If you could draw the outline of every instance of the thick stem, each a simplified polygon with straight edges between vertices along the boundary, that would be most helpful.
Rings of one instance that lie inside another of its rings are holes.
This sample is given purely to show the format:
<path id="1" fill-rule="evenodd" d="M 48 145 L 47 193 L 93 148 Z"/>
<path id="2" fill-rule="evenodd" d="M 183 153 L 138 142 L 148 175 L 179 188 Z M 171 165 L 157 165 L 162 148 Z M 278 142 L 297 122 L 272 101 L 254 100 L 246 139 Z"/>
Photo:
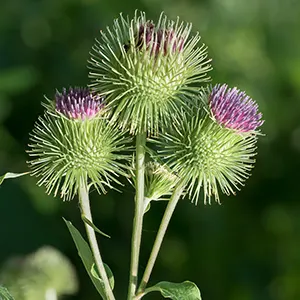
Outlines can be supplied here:
<path id="1" fill-rule="evenodd" d="M 139 299 L 139 294 L 142 294 L 146 287 L 148 283 L 150 277 L 162 243 L 164 237 L 171 218 L 180 197 L 183 191 L 184 185 L 185 184 L 179 183 L 174 190 L 174 191 L 168 204 L 158 231 L 153 247 L 147 264 L 142 280 L 138 290 L 138 294 L 136 299 Z"/>
<path id="2" fill-rule="evenodd" d="M 107 300 L 114 300 L 115 298 L 112 291 L 103 262 L 101 256 L 97 241 L 95 232 L 93 228 L 85 222 L 84 222 L 89 242 L 98 271 L 103 282 L 105 292 Z M 93 222 L 91 212 L 89 198 L 88 189 L 86 184 L 81 184 L 79 192 L 79 201 L 81 209 L 83 216 L 89 220 L 89 221 Z"/>
<path id="3" fill-rule="evenodd" d="M 133 228 L 131 250 L 131 258 L 130 275 L 128 293 L 128 300 L 132 299 L 134 298 L 137 287 L 138 266 L 139 262 L 139 256 L 141 241 L 143 219 L 144 201 L 144 184 L 145 162 L 145 151 L 146 137 L 146 133 L 138 133 L 136 137 L 136 188 L 135 207 L 135 211 L 133 223 Z"/>

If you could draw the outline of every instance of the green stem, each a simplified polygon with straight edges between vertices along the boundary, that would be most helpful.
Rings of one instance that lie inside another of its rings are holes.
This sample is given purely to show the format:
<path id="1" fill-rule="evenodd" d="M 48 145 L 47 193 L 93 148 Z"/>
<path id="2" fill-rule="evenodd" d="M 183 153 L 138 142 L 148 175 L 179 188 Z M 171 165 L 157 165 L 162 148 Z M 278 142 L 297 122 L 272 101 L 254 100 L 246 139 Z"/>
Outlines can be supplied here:
<path id="1" fill-rule="evenodd" d="M 143 219 L 144 199 L 144 184 L 145 162 L 145 151 L 146 137 L 146 133 L 138 133 L 136 137 L 136 188 L 135 207 L 135 211 L 133 223 L 133 228 L 131 250 L 131 258 L 130 275 L 128 293 L 128 300 L 130 300 L 134 298 L 136 292 L 137 286 L 138 267 L 139 261 L 139 256 L 141 240 Z"/>
<path id="2" fill-rule="evenodd" d="M 174 190 L 174 191 L 168 204 L 166 209 L 160 226 L 153 246 L 147 265 L 140 285 L 138 290 L 138 294 L 136 299 L 139 299 L 139 295 L 143 293 L 147 285 L 149 280 L 156 260 L 164 237 L 171 218 L 180 197 L 183 191 L 184 185 L 183 183 L 179 183 Z"/>
<path id="3" fill-rule="evenodd" d="M 105 292 L 107 300 L 114 300 L 115 298 L 112 291 L 106 271 L 103 263 L 98 245 L 95 232 L 93 228 L 85 222 L 84 223 L 87 234 L 89 242 L 98 271 L 103 282 Z M 79 201 L 82 213 L 82 215 L 86 218 L 91 222 L 93 222 L 91 212 L 90 206 L 88 189 L 86 184 L 81 184 L 79 191 Z"/>

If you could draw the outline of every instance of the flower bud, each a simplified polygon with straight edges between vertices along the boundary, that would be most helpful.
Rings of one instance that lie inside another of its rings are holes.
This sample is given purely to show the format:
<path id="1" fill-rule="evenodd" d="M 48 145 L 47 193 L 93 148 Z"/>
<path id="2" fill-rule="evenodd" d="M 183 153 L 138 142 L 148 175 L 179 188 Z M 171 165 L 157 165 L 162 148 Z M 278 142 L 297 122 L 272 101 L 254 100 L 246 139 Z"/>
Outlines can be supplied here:
<path id="1" fill-rule="evenodd" d="M 146 170 L 145 175 L 145 197 L 151 200 L 161 200 L 163 196 L 171 195 L 173 189 L 178 181 L 178 177 L 171 172 L 168 167 L 158 163 L 158 162 L 151 161 L 146 164 L 145 169 Z"/>
<path id="2" fill-rule="evenodd" d="M 114 22 L 114 26 L 101 33 L 101 37 L 94 46 L 91 55 L 90 66 L 91 70 L 90 75 L 92 82 L 91 88 L 95 91 L 100 91 L 106 96 L 106 103 L 111 111 L 113 120 L 117 119 L 120 128 L 129 128 L 133 133 L 146 131 L 150 133 L 157 132 L 159 126 L 168 124 L 174 115 L 179 112 L 181 106 L 187 105 L 182 99 L 181 95 L 195 92 L 200 82 L 208 81 L 207 72 L 211 69 L 207 55 L 207 48 L 203 45 L 197 46 L 200 39 L 199 35 L 190 38 L 191 25 L 179 22 L 179 19 L 175 22 L 169 20 L 162 14 L 157 23 L 147 20 L 144 13 L 136 14 L 133 20 L 125 19 L 122 16 Z"/>
<path id="3" fill-rule="evenodd" d="M 47 193 L 60 194 L 63 199 L 70 200 L 77 194 L 80 184 L 85 183 L 95 187 L 98 192 L 105 192 L 105 186 L 110 186 L 111 181 L 118 182 L 117 178 L 118 174 L 125 174 L 123 170 L 124 166 L 121 161 L 128 156 L 121 153 L 126 150 L 129 139 L 106 119 L 99 114 L 103 108 L 102 99 L 98 96 L 89 92 L 85 89 L 74 89 L 70 88 L 68 92 L 57 93 L 52 107 L 57 108 L 54 110 L 49 108 L 45 113 L 36 123 L 30 138 L 31 142 L 30 146 L 29 154 L 32 158 L 28 163 L 31 170 L 31 174 L 39 178 L 38 184 L 46 186 Z M 50 107 L 49 103 L 46 107 Z"/>

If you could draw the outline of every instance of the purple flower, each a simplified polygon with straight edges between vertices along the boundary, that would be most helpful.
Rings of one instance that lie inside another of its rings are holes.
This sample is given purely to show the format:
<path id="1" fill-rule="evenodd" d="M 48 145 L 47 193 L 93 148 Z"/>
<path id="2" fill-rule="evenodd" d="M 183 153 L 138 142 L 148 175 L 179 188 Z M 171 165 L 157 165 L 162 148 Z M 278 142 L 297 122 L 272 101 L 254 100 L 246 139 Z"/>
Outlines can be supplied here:
<path id="1" fill-rule="evenodd" d="M 82 120 L 93 117 L 102 109 L 103 105 L 103 97 L 97 94 L 90 92 L 88 88 L 82 88 L 78 87 L 72 88 L 70 87 L 68 91 L 64 88 L 61 94 L 58 90 L 55 96 L 56 106 L 56 110 L 64 115 L 70 119 L 80 119 Z"/>
<path id="2" fill-rule="evenodd" d="M 228 128 L 234 129 L 240 132 L 250 132 L 255 130 L 263 124 L 262 115 L 258 110 L 258 104 L 248 96 L 247 96 L 245 92 L 242 92 L 236 88 L 230 88 L 225 84 L 221 85 L 217 84 L 213 89 L 209 97 L 209 104 L 212 112 L 217 122 L 223 125 Z"/>
<path id="3" fill-rule="evenodd" d="M 177 36 L 175 31 L 171 29 L 170 30 L 166 29 L 156 29 L 154 23 L 148 22 L 140 26 L 138 36 L 137 48 L 142 49 L 146 44 L 146 49 L 150 49 L 152 55 L 158 55 L 161 50 L 165 56 L 168 52 L 168 50 L 171 46 L 172 52 L 178 51 L 182 51 L 184 46 L 184 40 L 182 36 Z"/>

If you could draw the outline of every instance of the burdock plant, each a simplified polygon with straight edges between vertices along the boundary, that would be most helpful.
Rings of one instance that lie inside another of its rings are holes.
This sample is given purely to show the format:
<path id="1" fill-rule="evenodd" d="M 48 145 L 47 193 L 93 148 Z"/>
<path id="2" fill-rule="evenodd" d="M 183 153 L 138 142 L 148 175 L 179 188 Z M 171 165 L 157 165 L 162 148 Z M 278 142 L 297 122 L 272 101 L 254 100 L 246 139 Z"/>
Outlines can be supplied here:
<path id="1" fill-rule="evenodd" d="M 56 93 L 53 100 L 48 100 L 44 103 L 45 113 L 37 122 L 30 136 L 29 155 L 30 175 L 38 177 L 38 184 L 45 186 L 46 191 L 69 201 L 78 195 L 83 220 L 87 231 L 88 244 L 70 222 L 66 222 L 89 276 L 103 299 L 115 299 L 113 291 L 114 283 L 112 272 L 103 262 L 95 235 L 96 231 L 102 233 L 93 223 L 89 202 L 89 193 L 91 186 L 100 194 L 120 183 L 119 176 L 126 176 L 134 186 L 136 193 L 134 198 L 135 208 L 133 223 L 131 261 L 129 276 L 128 299 L 140 299 L 150 291 L 159 291 L 165 298 L 180 299 L 201 299 L 200 292 L 196 285 L 188 280 L 181 283 L 160 282 L 151 287 L 147 287 L 157 256 L 173 212 L 180 198 L 188 198 L 196 204 L 200 199 L 209 204 L 213 199 L 220 204 L 221 194 L 235 194 L 249 177 L 255 161 L 257 139 L 260 133 L 259 129 L 263 122 L 256 102 L 236 88 L 230 88 L 226 85 L 204 86 L 209 80 L 208 73 L 211 69 L 206 46 L 200 43 L 200 34 L 191 35 L 191 25 L 177 20 L 172 22 L 162 13 L 157 22 L 147 19 L 145 14 L 136 12 L 133 19 L 121 15 L 113 24 L 101 33 L 92 49 L 89 62 L 91 85 L 86 88 L 72 88 Z M 167 205 L 143 277 L 138 275 L 141 240 L 144 214 L 150 209 L 152 201 L 167 200 Z M 18 175 L 8 172 L 2 179 Z M 135 139 L 135 146 L 130 142 Z"/>

